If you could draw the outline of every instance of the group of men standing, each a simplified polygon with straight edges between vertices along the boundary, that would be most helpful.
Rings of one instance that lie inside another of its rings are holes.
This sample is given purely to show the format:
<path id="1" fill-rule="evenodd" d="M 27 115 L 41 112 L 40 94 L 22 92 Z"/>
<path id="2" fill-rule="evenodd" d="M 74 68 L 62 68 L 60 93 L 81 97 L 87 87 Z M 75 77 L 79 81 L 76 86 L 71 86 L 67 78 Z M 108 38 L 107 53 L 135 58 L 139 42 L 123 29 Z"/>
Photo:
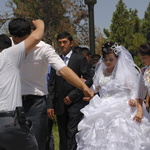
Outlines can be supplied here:
<path id="1" fill-rule="evenodd" d="M 17 120 L 19 122 L 19 126 L 23 125 L 19 120 L 19 113 L 24 114 L 23 119 L 21 118 L 28 127 L 28 132 L 33 132 L 32 139 L 35 135 L 35 139 L 29 141 L 29 137 L 22 137 L 21 133 L 16 136 L 14 140 L 13 140 L 12 136 L 10 139 L 12 144 L 16 139 L 19 144 L 12 147 L 12 146 L 7 145 L 7 138 L 0 137 L 0 150 L 6 149 L 7 150 L 20 150 L 20 148 L 23 150 L 29 149 L 36 150 L 46 150 L 46 143 L 48 135 L 48 117 L 52 120 L 55 113 L 57 117 L 60 139 L 60 150 L 75 150 L 77 146 L 76 145 L 75 135 L 77 132 L 77 126 L 80 121 L 82 117 L 82 112 L 81 114 L 80 109 L 87 105 L 89 100 L 94 96 L 93 92 L 89 88 L 92 84 L 92 76 L 90 73 L 87 61 L 85 57 L 81 55 L 77 54 L 72 51 L 73 43 L 73 38 L 68 32 L 64 32 L 60 33 L 57 37 L 58 46 L 62 54 L 61 59 L 52 46 L 40 40 L 42 37 L 44 30 L 43 24 L 39 20 L 34 23 L 36 29 L 32 32 L 30 23 L 24 18 L 16 18 L 9 22 L 9 33 L 10 31 L 12 45 L 17 45 L 10 48 L 10 54 L 11 59 L 10 63 L 14 62 L 15 66 L 13 71 L 17 74 L 18 78 L 16 80 L 12 79 L 11 83 L 18 82 L 17 88 L 22 90 L 20 91 L 13 91 L 15 85 L 10 83 L 11 88 L 13 93 L 12 97 L 16 99 L 22 94 L 22 98 L 23 108 L 17 110 L 17 115 L 16 112 L 15 107 L 22 106 L 21 102 L 14 104 L 13 108 L 9 109 L 6 107 L 5 109 L 1 108 L 0 111 L 0 119 L 3 119 L 8 125 L 8 117 L 14 129 L 13 132 L 17 132 L 15 128 Z M 48 69 L 49 64 L 52 66 L 50 76 L 48 83 L 48 91 L 47 89 L 46 76 Z M 0 101 L 3 105 L 3 100 L 8 99 L 9 104 L 14 100 L 6 96 L 2 96 Z M 8 137 L 7 132 L 0 130 L 0 134 L 5 132 L 5 137 Z M 2 94 L 3 88 L 7 87 L 7 86 L 0 89 Z M 15 53 L 15 49 L 17 49 L 18 53 Z M 5 74 L 5 69 L 1 73 Z M 84 78 L 84 82 L 80 79 L 80 78 Z M 15 70 L 16 65 L 18 70 Z M 19 48 L 21 52 L 19 54 Z M 11 70 L 9 75 L 11 76 Z M 21 80 L 21 86 L 19 85 Z M 3 48 L 8 48 L 8 46 Z M 7 49 L 3 51 L 7 51 Z"/>

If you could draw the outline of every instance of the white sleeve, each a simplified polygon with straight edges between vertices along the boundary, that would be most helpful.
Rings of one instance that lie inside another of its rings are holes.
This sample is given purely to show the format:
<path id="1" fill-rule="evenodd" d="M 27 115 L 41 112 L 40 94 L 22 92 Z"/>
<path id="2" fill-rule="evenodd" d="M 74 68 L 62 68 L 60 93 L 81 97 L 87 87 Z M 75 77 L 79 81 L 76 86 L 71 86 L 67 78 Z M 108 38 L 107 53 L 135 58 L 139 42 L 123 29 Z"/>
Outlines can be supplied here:
<path id="1" fill-rule="evenodd" d="M 9 48 L 4 50 L 4 51 L 9 59 L 10 62 L 16 66 L 20 67 L 19 66 L 20 64 L 23 59 L 24 59 L 25 55 L 25 46 L 24 41 L 20 43 Z"/>
<path id="2" fill-rule="evenodd" d="M 136 98 L 143 100 L 144 100 L 148 91 L 147 87 L 145 86 L 142 72 L 141 71 L 140 76 L 138 88 L 138 97 Z"/>
<path id="3" fill-rule="evenodd" d="M 48 62 L 57 72 L 62 68 L 65 66 L 66 66 L 64 62 L 56 52 L 54 48 L 51 46 L 47 44 L 47 45 L 44 50 L 43 53 L 44 51 L 44 58 L 45 56 L 44 60 L 48 60 Z"/>

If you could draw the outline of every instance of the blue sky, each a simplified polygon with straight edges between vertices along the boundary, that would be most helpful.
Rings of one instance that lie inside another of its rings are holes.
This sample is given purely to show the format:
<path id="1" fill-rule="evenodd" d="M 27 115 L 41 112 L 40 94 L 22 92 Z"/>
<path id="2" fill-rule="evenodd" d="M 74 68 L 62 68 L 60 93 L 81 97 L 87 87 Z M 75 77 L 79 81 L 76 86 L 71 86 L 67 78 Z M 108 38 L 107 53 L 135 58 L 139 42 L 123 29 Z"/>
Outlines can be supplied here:
<path id="1" fill-rule="evenodd" d="M 117 5 L 119 0 L 97 0 L 97 2 L 94 7 L 94 12 L 95 26 L 100 28 L 102 32 L 103 28 L 109 29 L 109 25 L 110 26 L 113 13 L 116 9 L 116 5 Z M 123 1 L 127 7 L 127 9 L 132 8 L 133 10 L 136 9 L 138 10 L 138 15 L 141 20 L 144 16 L 144 13 L 147 8 L 150 1 L 150 0 L 123 0 Z"/>
<path id="2" fill-rule="evenodd" d="M 119 0 L 97 0 L 97 2 L 95 6 L 94 7 L 94 12 L 95 26 L 100 28 L 101 30 L 102 32 L 103 30 L 103 28 L 109 29 L 109 25 L 110 26 L 113 13 L 116 9 L 116 5 L 117 5 Z M 150 1 L 150 0 L 123 0 L 123 1 L 127 7 L 127 9 L 131 8 L 133 9 L 137 9 L 138 11 L 138 15 L 140 19 L 142 19 L 144 15 L 144 13 L 146 9 L 147 8 Z M 5 3 L 8 1 L 6 0 L 0 0 L 0 11 L 2 11 L 6 10 Z"/>

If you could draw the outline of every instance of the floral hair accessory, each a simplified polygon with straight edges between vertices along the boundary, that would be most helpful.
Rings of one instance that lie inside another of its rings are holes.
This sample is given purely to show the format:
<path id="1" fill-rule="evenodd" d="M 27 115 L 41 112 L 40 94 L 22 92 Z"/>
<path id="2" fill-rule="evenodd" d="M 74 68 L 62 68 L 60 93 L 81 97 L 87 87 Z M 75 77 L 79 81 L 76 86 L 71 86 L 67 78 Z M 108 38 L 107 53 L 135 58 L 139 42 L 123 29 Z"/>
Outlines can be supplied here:
<path id="1" fill-rule="evenodd" d="M 111 48 L 117 57 L 119 55 L 120 51 L 117 47 L 118 47 L 118 43 L 115 42 L 114 45 L 111 46 Z"/>
<path id="2" fill-rule="evenodd" d="M 119 46 L 118 43 L 115 42 L 113 45 L 112 44 L 111 42 L 108 42 L 102 46 L 102 51 L 107 52 L 110 51 L 110 50 L 113 51 L 115 55 L 118 56 L 120 52 Z M 109 50 L 109 49 L 111 49 Z"/>

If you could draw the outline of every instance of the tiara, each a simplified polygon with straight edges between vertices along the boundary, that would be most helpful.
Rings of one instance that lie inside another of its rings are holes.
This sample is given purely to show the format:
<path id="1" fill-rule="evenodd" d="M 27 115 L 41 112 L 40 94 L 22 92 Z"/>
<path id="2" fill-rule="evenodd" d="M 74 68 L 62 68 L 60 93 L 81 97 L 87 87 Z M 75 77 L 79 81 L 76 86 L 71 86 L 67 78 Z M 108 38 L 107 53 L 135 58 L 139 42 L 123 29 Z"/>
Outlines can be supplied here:
<path id="1" fill-rule="evenodd" d="M 117 49 L 118 45 L 119 44 L 115 42 L 114 45 L 111 46 L 111 48 L 115 54 L 115 55 L 119 56 L 117 55 L 121 52 L 119 51 L 121 50 Z"/>
<path id="2" fill-rule="evenodd" d="M 120 50 L 116 47 L 118 47 L 118 43 L 115 42 L 110 48 L 114 53 L 114 54 L 118 56 L 118 55 L 120 52 Z M 103 51 L 107 52 L 108 51 L 107 48 L 105 48 L 104 44 L 103 47 Z M 107 44 L 109 47 L 111 45 L 109 41 Z"/>

